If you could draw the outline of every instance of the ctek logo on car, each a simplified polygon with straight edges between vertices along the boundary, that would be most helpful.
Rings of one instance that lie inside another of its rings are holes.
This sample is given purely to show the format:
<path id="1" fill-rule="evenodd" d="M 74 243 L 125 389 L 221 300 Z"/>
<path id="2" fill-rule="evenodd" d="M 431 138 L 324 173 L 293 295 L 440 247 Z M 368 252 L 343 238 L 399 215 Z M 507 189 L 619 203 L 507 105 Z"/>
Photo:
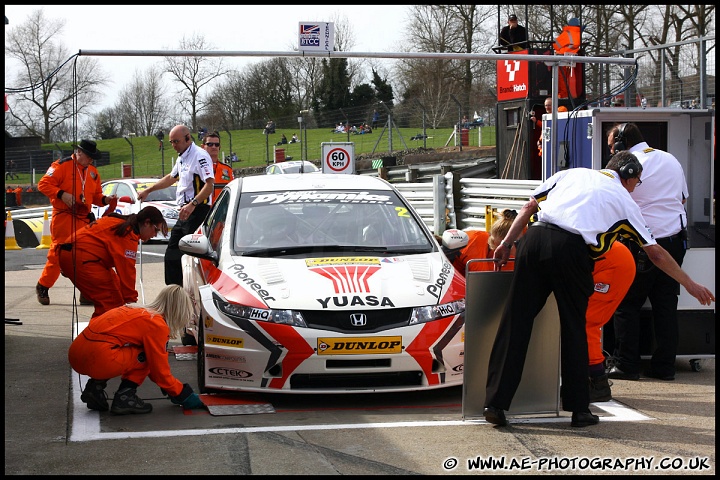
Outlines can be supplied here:
<path id="1" fill-rule="evenodd" d="M 237 348 L 244 348 L 244 340 L 241 338 L 237 338 L 225 337 L 214 335 L 206 335 L 205 339 L 205 343 L 210 344 L 232 347 Z"/>
<path id="2" fill-rule="evenodd" d="M 242 370 L 224 367 L 215 367 L 208 369 L 208 372 L 214 375 L 217 375 L 225 377 L 238 378 L 248 378 L 252 376 L 252 373 Z"/>
<path id="3" fill-rule="evenodd" d="M 342 337 L 336 338 L 318 338 L 317 342 L 317 351 L 318 355 L 350 355 L 373 354 L 397 354 L 402 353 L 402 337 L 397 336 L 391 337 L 364 337 L 346 338 Z"/>

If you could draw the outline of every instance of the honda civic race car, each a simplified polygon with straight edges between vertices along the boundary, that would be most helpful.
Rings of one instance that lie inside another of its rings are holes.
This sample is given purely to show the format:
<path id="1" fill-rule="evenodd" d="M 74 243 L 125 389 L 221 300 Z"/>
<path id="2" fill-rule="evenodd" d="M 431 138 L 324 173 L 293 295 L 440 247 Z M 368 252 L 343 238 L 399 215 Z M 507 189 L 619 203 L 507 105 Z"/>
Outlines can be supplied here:
<path id="1" fill-rule="evenodd" d="M 390 183 L 370 176 L 321 174 L 260 175 L 235 179 L 224 189 L 198 231 L 182 238 L 179 246 L 183 253 L 184 286 L 197 306 L 197 318 L 187 329 L 198 346 L 198 379 L 201 392 L 221 390 L 287 393 L 341 393 L 424 390 L 463 384 L 465 279 L 457 273 L 420 217 Z"/>
<path id="2" fill-rule="evenodd" d="M 169 241 L 169 234 L 178 219 L 179 211 L 176 201 L 176 184 L 171 186 L 151 192 L 146 200 L 140 204 L 138 194 L 160 180 L 153 178 L 127 178 L 125 179 L 107 181 L 102 183 L 102 190 L 104 195 L 118 195 L 118 202 L 114 212 L 125 215 L 136 214 L 145 206 L 154 206 L 159 209 L 168 225 L 168 235 L 166 236 L 160 231 L 150 240 L 164 242 Z M 99 218 L 107 211 L 107 206 L 101 207 L 93 205 L 92 212 Z"/>

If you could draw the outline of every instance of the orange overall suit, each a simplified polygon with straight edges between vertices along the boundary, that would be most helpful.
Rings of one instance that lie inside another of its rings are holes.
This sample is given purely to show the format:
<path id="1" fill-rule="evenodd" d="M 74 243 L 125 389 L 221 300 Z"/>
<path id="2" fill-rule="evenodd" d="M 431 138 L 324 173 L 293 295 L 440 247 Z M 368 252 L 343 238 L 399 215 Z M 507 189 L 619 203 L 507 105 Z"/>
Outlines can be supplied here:
<path id="1" fill-rule="evenodd" d="M 75 339 L 70 346 L 68 354 L 69 363 L 76 372 L 97 379 L 108 379 L 120 376 L 124 380 L 128 380 L 140 386 L 147 377 L 171 396 L 178 396 L 183 389 L 183 384 L 172 375 L 166 348 L 170 338 L 170 331 L 164 319 L 160 314 L 139 307 L 120 306 L 92 319 L 89 324 Z"/>
<path id="2" fill-rule="evenodd" d="M 136 259 L 140 236 L 132 230 L 125 236 L 117 236 L 112 228 L 122 223 L 125 219 L 107 216 L 79 230 L 74 234 L 58 242 L 57 253 L 62 274 L 71 280 L 84 296 L 93 302 L 95 309 L 92 317 L 96 317 L 113 308 L 137 301 L 138 294 L 135 288 L 136 278 Z"/>
<path id="3" fill-rule="evenodd" d="M 55 248 L 59 240 L 68 238 L 71 234 L 90 223 L 89 217 L 91 205 L 104 206 L 104 198 L 101 188 L 101 180 L 97 169 L 92 165 L 83 168 L 78 165 L 74 155 L 53 162 L 45 174 L 38 183 L 38 190 L 49 198 L 53 208 L 50 228 L 51 238 L 51 246 L 48 252 L 47 260 L 39 281 L 41 285 L 47 288 L 52 287 L 61 273 Z M 60 199 L 63 191 L 74 195 L 76 204 L 72 209 Z"/>
<path id="4" fill-rule="evenodd" d="M 219 161 L 213 165 L 215 182 L 214 185 L 213 202 L 217 199 L 224 186 L 228 184 L 234 177 L 233 169 L 228 165 L 220 161 Z"/>
<path id="5" fill-rule="evenodd" d="M 490 261 L 482 262 L 475 262 L 470 265 L 469 271 L 494 271 L 493 254 L 494 250 L 491 250 L 488 244 L 490 234 L 483 230 L 468 230 L 464 232 L 468 235 L 468 242 L 467 246 L 463 248 L 457 257 L 452 262 L 454 267 L 464 276 L 467 262 L 473 259 L 490 259 Z M 514 268 L 514 261 L 509 261 L 506 265 L 502 267 L 502 271 L 512 271 Z"/>
<path id="6" fill-rule="evenodd" d="M 610 320 L 632 284 L 635 276 L 635 261 L 629 249 L 619 241 L 615 241 L 607 252 L 596 260 L 593 272 L 594 290 L 589 299 L 586 317 L 586 329 L 588 345 L 589 365 L 602 364 L 605 360 L 602 347 L 602 327 Z"/>

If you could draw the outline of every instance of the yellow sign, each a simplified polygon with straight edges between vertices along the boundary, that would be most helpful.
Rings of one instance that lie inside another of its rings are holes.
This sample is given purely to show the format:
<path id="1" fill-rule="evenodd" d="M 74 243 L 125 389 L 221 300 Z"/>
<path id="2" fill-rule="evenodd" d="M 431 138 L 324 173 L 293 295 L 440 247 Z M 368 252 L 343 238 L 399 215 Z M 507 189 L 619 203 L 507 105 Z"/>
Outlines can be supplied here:
<path id="1" fill-rule="evenodd" d="M 205 335 L 205 344 L 211 344 L 230 347 L 239 348 L 244 348 L 244 340 L 240 338 L 235 338 L 218 336 L 214 335 Z"/>
<path id="2" fill-rule="evenodd" d="M 305 260 L 306 266 L 310 267 L 319 266 L 337 265 L 360 264 L 365 264 L 372 265 L 379 264 L 379 258 L 375 257 L 339 257 L 337 258 L 311 258 Z"/>
<path id="3" fill-rule="evenodd" d="M 397 354 L 402 352 L 402 336 L 394 336 L 392 337 L 358 337 L 352 338 L 338 337 L 318 338 L 317 343 L 317 355 L 351 355 L 374 354 Z"/>

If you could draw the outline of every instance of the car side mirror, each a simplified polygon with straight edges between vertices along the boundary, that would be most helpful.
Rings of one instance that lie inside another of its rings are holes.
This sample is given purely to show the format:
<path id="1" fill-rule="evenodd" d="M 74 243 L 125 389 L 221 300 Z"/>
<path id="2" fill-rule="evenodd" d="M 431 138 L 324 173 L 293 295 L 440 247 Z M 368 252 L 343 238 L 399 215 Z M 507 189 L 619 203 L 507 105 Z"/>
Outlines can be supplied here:
<path id="1" fill-rule="evenodd" d="M 218 264 L 218 255 L 211 247 L 208 239 L 205 235 L 198 233 L 194 233 L 183 236 L 179 241 L 178 246 L 183 253 L 199 258 L 210 260 L 216 265 Z"/>
<path id="2" fill-rule="evenodd" d="M 133 204 L 135 203 L 133 199 L 129 196 L 123 196 L 118 199 L 121 202 Z"/>

